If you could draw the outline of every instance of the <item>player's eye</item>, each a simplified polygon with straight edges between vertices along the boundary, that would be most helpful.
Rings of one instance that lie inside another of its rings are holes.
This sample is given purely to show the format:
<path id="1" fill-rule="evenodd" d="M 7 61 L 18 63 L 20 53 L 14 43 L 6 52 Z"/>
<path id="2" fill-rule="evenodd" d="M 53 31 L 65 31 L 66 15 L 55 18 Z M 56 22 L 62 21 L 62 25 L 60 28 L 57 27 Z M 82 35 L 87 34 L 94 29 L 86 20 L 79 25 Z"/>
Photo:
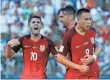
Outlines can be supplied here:
<path id="1" fill-rule="evenodd" d="M 35 21 L 32 21 L 32 23 L 35 23 Z"/>
<path id="2" fill-rule="evenodd" d="M 40 21 L 37 21 L 37 23 L 40 23 Z"/>
<path id="3" fill-rule="evenodd" d="M 63 16 L 61 16 L 59 17 L 63 18 Z"/>

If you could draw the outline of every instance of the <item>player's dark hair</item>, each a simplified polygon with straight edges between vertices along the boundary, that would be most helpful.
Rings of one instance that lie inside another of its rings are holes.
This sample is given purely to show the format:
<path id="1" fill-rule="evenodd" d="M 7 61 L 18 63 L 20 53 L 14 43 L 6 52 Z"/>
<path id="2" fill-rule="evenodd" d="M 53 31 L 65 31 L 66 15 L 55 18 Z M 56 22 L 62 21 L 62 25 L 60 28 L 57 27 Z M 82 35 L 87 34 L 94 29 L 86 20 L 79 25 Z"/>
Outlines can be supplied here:
<path id="1" fill-rule="evenodd" d="M 36 18 L 40 20 L 42 23 L 41 18 L 41 17 L 37 15 L 33 14 L 31 14 L 29 18 L 28 23 L 29 24 L 32 18 Z"/>
<path id="2" fill-rule="evenodd" d="M 61 11 L 65 11 L 65 8 L 61 8 L 58 12 L 59 15 Z"/>
<path id="3" fill-rule="evenodd" d="M 83 13 L 90 13 L 90 11 L 89 10 L 85 8 L 82 8 L 77 11 L 77 16 L 81 15 Z"/>
<path id="4" fill-rule="evenodd" d="M 70 15 L 73 15 L 74 16 L 76 12 L 74 8 L 72 7 L 74 6 L 68 5 L 66 6 L 65 7 L 65 12 Z"/>

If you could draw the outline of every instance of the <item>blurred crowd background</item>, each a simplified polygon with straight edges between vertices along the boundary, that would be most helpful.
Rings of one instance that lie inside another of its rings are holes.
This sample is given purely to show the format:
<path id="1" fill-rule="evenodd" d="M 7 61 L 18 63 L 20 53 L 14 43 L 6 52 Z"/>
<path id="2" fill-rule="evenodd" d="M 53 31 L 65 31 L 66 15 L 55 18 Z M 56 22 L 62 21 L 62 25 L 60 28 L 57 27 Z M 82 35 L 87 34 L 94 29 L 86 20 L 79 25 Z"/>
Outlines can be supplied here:
<path id="1" fill-rule="evenodd" d="M 58 17 L 58 13 L 59 9 L 66 6 L 67 5 L 71 5 L 77 10 L 83 7 L 88 8 L 91 12 L 92 17 L 93 21 L 93 25 L 96 29 L 97 33 L 96 39 L 99 43 L 103 45 L 102 48 L 102 50 L 98 59 L 99 63 L 98 63 L 101 69 L 101 74 L 100 78 L 103 79 L 105 79 L 110 78 L 110 0 L 1 0 L 0 5 L 0 39 L 0 45 L 1 43 L 0 49 L 1 57 L 0 55 L 1 61 L 0 68 L 1 74 L 1 78 L 13 78 L 13 79 L 17 78 L 19 79 L 21 75 L 23 67 L 23 63 L 22 50 L 21 50 L 11 59 L 6 59 L 5 56 L 5 47 L 7 43 L 10 39 L 18 38 L 22 36 L 30 33 L 30 31 L 27 26 L 29 16 L 33 13 L 41 16 L 42 17 L 43 25 L 43 29 L 41 30 L 41 34 L 48 37 L 53 40 L 57 47 L 59 47 L 62 41 L 62 40 L 64 33 L 65 30 L 60 22 L 59 23 Z M 59 63 L 54 59 L 52 55 L 50 55 L 50 58 L 47 67 L 47 78 L 62 78 L 63 80 L 65 73 L 65 67 Z"/>

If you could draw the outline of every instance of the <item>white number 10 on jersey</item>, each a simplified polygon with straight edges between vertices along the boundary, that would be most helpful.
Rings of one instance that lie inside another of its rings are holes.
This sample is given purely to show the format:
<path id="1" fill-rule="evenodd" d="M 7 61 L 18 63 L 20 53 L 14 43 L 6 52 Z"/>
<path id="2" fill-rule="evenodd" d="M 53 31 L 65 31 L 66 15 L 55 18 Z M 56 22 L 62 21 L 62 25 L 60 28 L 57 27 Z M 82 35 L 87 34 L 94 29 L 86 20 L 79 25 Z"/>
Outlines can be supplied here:
<path id="1" fill-rule="evenodd" d="M 31 52 L 31 60 L 32 60 L 36 61 L 37 59 L 37 53 L 35 52 Z"/>

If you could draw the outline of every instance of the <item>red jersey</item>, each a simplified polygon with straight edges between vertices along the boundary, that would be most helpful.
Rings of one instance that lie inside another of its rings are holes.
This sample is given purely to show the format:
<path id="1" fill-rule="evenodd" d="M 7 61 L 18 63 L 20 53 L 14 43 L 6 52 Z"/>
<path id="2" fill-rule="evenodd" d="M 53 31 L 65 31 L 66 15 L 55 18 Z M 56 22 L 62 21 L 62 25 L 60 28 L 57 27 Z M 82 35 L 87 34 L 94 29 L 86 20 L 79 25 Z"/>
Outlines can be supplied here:
<path id="1" fill-rule="evenodd" d="M 65 33 L 64 31 L 64 36 L 63 40 L 62 45 L 59 50 L 60 53 L 61 51 L 61 55 L 62 53 L 65 57 L 66 56 L 68 52 L 69 56 L 68 57 L 72 56 L 71 55 L 71 39 L 74 34 L 74 30 L 73 32 L 74 27 L 77 25 L 76 21 L 75 23 L 71 29 L 66 28 Z"/>
<path id="2" fill-rule="evenodd" d="M 62 54 L 66 56 L 68 52 L 70 53 L 72 60 L 72 62 L 79 64 L 83 64 L 81 62 L 81 58 L 85 58 L 84 57 L 86 54 L 93 55 L 94 51 L 95 43 L 95 34 L 96 34 L 95 30 L 91 27 L 91 29 L 87 31 L 88 32 L 84 35 L 80 35 L 80 34 L 76 32 L 75 28 L 72 29 L 68 31 L 67 32 L 64 37 L 62 48 L 62 49 L 59 50 L 63 53 Z M 91 76 L 99 74 L 99 68 L 97 63 L 96 62 L 95 60 L 94 62 L 89 65 L 90 67 L 90 71 L 87 73 L 82 73 L 75 69 L 70 68 L 68 69 L 66 74 L 66 78 L 69 78 L 73 76 L 77 76 L 84 75 Z"/>
<path id="3" fill-rule="evenodd" d="M 52 52 L 53 56 L 54 55 L 58 52 L 55 50 L 55 47 L 52 41 L 43 36 L 42 35 L 40 40 L 35 42 L 30 39 L 30 35 L 25 35 L 27 36 L 24 36 L 20 38 L 19 37 L 20 45 L 12 47 L 14 48 L 12 48 L 16 53 L 21 47 L 23 51 L 24 64 L 24 68 L 23 70 L 22 77 L 20 78 L 25 79 L 23 78 L 28 79 L 37 79 L 46 78 L 46 70 L 47 60 L 48 62 L 50 52 Z"/>

